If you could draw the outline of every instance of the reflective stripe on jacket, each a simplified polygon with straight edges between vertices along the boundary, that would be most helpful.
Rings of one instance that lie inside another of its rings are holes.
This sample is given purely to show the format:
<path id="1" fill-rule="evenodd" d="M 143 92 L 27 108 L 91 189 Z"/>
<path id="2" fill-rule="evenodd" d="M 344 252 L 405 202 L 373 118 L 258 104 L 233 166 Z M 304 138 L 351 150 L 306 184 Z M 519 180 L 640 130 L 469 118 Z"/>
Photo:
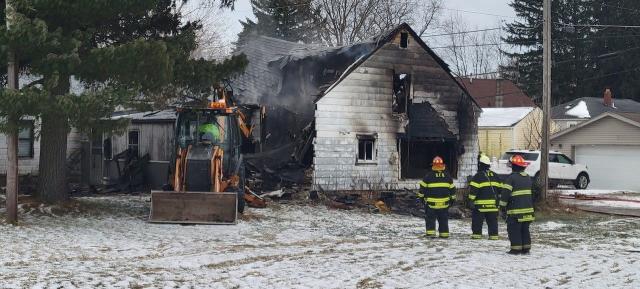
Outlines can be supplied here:
<path id="1" fill-rule="evenodd" d="M 420 183 L 420 192 L 418 196 L 422 195 L 429 208 L 434 209 L 444 209 L 448 208 L 453 200 L 455 200 L 455 186 L 451 177 L 446 171 L 429 171 Z"/>
<path id="2" fill-rule="evenodd" d="M 532 180 L 530 176 L 523 172 L 521 173 L 513 173 L 507 177 L 503 184 L 500 203 L 500 207 L 506 207 L 505 209 L 508 216 L 513 218 L 520 222 L 530 222 L 535 220 L 533 203 L 532 186 Z"/>
<path id="3" fill-rule="evenodd" d="M 503 186 L 501 181 L 497 174 L 489 170 L 486 171 L 480 171 L 474 175 L 470 184 L 470 191 L 469 198 L 473 203 L 478 211 L 483 212 L 497 212 L 498 210 L 497 201 L 499 197 L 498 195 Z"/>

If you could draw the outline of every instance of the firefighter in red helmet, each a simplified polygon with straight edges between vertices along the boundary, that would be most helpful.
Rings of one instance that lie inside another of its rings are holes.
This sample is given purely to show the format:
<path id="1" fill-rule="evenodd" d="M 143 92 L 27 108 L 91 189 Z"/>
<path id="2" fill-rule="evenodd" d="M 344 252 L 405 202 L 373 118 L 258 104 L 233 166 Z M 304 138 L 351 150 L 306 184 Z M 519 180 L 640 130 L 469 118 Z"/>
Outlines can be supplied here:
<path id="1" fill-rule="evenodd" d="M 455 199 L 455 188 L 452 178 L 446 170 L 446 166 L 442 157 L 436 156 L 432 162 L 432 169 L 428 172 L 420 183 L 420 190 L 417 197 L 423 201 L 425 209 L 426 237 L 436 237 L 436 220 L 438 223 L 439 238 L 449 238 L 448 217 L 448 209 Z"/>
<path id="2" fill-rule="evenodd" d="M 532 188 L 532 178 L 524 171 L 529 164 L 521 155 L 515 155 L 511 157 L 510 162 L 512 168 L 512 172 L 503 183 L 500 204 L 501 213 L 507 224 L 508 237 L 511 243 L 511 250 L 507 253 L 512 254 L 529 254 L 531 247 L 531 238 L 529 229 L 531 222 L 535 220 L 534 214 Z"/>

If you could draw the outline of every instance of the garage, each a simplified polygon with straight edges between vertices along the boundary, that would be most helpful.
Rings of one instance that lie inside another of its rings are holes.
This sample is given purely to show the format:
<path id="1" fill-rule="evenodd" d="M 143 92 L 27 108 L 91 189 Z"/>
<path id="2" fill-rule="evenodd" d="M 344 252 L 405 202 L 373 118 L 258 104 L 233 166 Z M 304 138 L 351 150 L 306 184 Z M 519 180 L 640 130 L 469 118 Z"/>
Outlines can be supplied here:
<path id="1" fill-rule="evenodd" d="M 606 112 L 590 120 L 584 122 L 576 126 L 562 131 L 551 137 L 551 149 L 559 151 L 573 158 L 577 163 L 587 165 L 591 182 L 588 189 L 613 190 L 620 190 L 640 192 L 640 113 L 618 113 Z"/>
<path id="2" fill-rule="evenodd" d="M 640 191 L 640 178 L 638 174 L 640 171 L 640 146 L 601 145 L 593 145 L 589 146 L 577 146 L 575 152 L 575 158 L 577 163 L 588 165 L 589 172 L 591 179 L 590 189 L 623 190 Z"/>

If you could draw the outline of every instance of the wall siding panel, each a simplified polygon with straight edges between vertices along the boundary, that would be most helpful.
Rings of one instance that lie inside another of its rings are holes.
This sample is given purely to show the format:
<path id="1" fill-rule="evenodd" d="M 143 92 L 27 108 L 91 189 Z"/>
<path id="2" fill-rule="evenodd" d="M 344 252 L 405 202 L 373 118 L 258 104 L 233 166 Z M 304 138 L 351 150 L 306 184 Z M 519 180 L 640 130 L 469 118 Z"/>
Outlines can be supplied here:
<path id="1" fill-rule="evenodd" d="M 314 141 L 314 169 L 313 182 L 315 188 L 327 191 L 350 190 L 381 190 L 416 189 L 419 180 L 400 180 L 399 154 L 397 147 L 398 134 L 405 131 L 398 117 L 392 114 L 392 96 L 393 74 L 411 74 L 413 87 L 412 103 L 428 102 L 437 110 L 464 147 L 465 153 L 459 156 L 459 174 L 456 179 L 457 187 L 466 187 L 467 178 L 473 174 L 476 167 L 478 148 L 477 129 L 464 137 L 460 137 L 457 111 L 459 102 L 463 93 L 456 83 L 416 41 L 411 38 L 407 49 L 398 48 L 399 33 L 397 39 L 383 47 L 357 68 L 317 102 L 315 114 L 316 137 Z M 357 138 L 357 134 L 376 134 L 376 164 L 357 164 Z M 478 109 L 474 109 L 475 113 L 473 127 L 477 124 Z"/>

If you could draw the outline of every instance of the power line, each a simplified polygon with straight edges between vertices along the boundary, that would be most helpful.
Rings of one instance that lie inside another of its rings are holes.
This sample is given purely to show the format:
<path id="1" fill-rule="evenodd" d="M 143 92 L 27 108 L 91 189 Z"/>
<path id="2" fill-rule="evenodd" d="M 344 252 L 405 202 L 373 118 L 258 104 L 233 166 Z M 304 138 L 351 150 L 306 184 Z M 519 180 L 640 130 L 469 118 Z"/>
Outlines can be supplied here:
<path id="1" fill-rule="evenodd" d="M 611 25 L 591 24 L 571 24 L 557 23 L 553 23 L 555 24 L 567 27 L 578 27 L 597 28 L 640 28 L 640 26 L 636 25 Z"/>
<path id="2" fill-rule="evenodd" d="M 604 6 L 610 7 L 612 8 L 616 8 L 621 10 L 625 10 L 635 12 L 640 12 L 640 10 L 629 8 L 628 8 L 617 6 L 606 4 L 601 4 Z"/>
<path id="3" fill-rule="evenodd" d="M 447 10 L 461 12 L 466 13 L 483 15 L 492 16 L 502 18 L 509 18 L 516 19 L 519 17 L 495 14 L 483 12 L 473 11 L 468 10 L 456 9 L 443 7 L 440 9 Z"/>
<path id="4" fill-rule="evenodd" d="M 422 36 L 423 37 L 431 37 L 446 36 L 455 35 L 472 33 L 490 31 L 501 30 L 504 28 L 500 27 L 495 27 L 497 28 L 491 28 L 475 30 L 467 31 L 454 32 L 450 33 L 439 34 L 435 34 Z"/>

